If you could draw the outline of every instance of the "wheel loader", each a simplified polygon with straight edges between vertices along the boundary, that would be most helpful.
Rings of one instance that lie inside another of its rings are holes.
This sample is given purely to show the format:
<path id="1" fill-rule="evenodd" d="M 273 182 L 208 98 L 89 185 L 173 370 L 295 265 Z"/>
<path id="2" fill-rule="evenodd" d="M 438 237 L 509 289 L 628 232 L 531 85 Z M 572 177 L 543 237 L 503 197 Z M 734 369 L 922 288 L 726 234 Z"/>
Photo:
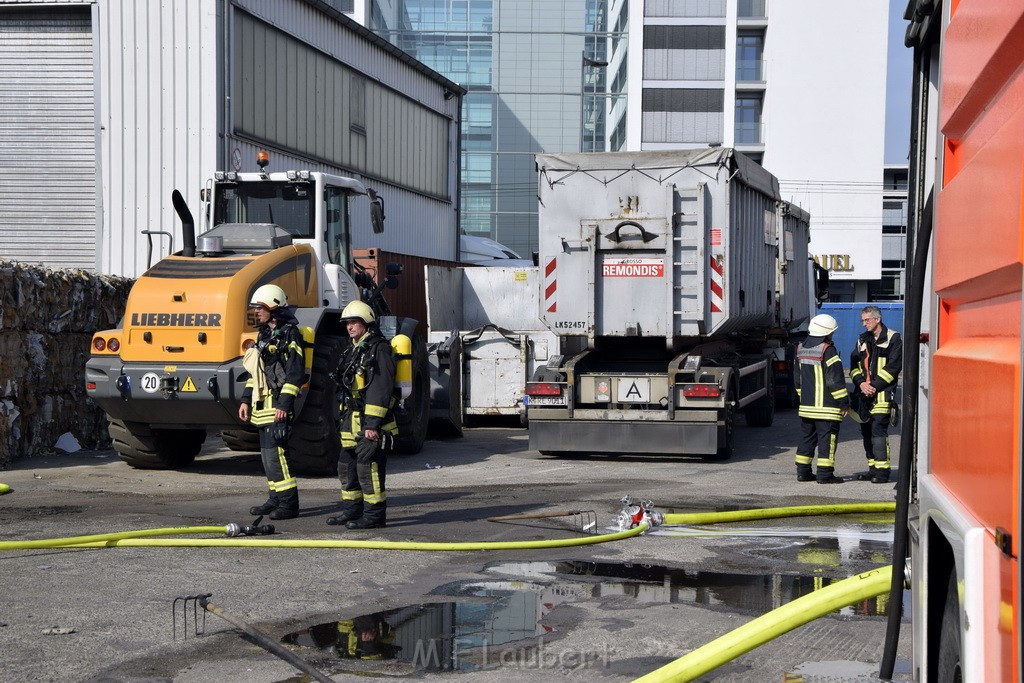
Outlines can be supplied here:
<path id="1" fill-rule="evenodd" d="M 95 333 L 86 367 L 87 394 L 107 413 L 113 446 L 120 458 L 134 468 L 178 469 L 193 463 L 210 431 L 220 431 L 227 446 L 236 450 L 258 450 L 257 434 L 238 419 L 238 407 L 248 376 L 240 360 L 258 332 L 246 308 L 255 289 L 270 282 L 284 288 L 306 341 L 307 381 L 296 404 L 290 442 L 290 465 L 296 474 L 334 474 L 340 445 L 336 423 L 338 404 L 333 374 L 348 337 L 339 315 L 347 302 L 361 298 L 373 308 L 385 338 L 404 334 L 412 340 L 410 353 L 395 359 L 410 370 L 403 379 L 397 412 L 400 434 L 395 450 L 414 454 L 423 446 L 429 414 L 429 380 L 425 341 L 412 335 L 417 321 L 391 315 L 381 290 L 396 286 L 401 267 L 387 267 L 387 276 L 378 284 L 353 261 L 351 245 L 350 202 L 369 201 L 373 232 L 384 232 L 384 215 L 382 198 L 353 178 L 310 171 L 268 172 L 268 155 L 260 152 L 257 172 L 217 172 L 201 193 L 203 232 L 197 236 L 192 213 L 177 189 L 171 199 L 182 224 L 184 247 L 148 268 L 132 287 L 120 327 Z"/>

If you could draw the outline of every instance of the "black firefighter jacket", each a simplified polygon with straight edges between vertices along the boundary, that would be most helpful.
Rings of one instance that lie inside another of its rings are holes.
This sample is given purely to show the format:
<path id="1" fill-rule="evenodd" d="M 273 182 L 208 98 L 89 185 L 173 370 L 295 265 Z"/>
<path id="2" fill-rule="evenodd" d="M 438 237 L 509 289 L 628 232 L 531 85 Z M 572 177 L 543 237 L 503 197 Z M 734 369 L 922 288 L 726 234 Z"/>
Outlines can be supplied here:
<path id="1" fill-rule="evenodd" d="M 851 355 L 850 376 L 854 386 L 854 394 L 860 394 L 859 384 L 867 380 L 877 391 L 870 410 L 872 414 L 882 415 L 890 412 L 898 377 L 902 367 L 902 340 L 900 335 L 880 323 L 881 332 L 877 340 L 869 331 L 861 334 Z"/>
<path id="2" fill-rule="evenodd" d="M 816 420 L 841 421 L 843 417 L 843 411 L 849 408 L 850 401 L 841 359 L 834 345 L 821 337 L 808 337 L 798 348 L 797 355 L 796 388 L 800 401 L 798 413 L 800 417 Z"/>

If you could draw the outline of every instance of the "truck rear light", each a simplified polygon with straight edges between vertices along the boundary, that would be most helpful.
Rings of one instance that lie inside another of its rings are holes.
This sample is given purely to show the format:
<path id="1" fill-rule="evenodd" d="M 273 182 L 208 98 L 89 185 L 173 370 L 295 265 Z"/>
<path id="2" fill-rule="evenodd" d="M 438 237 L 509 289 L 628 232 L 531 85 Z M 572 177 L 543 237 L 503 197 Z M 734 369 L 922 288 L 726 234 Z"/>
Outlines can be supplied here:
<path id="1" fill-rule="evenodd" d="M 529 396 L 560 396 L 562 393 L 562 387 L 560 384 L 552 383 L 528 383 L 526 387 L 526 394 Z"/>
<path id="2" fill-rule="evenodd" d="M 255 342 L 255 340 L 251 338 L 248 338 L 243 340 L 241 345 L 241 349 L 243 353 L 253 346 Z"/>
<path id="3" fill-rule="evenodd" d="M 93 340 L 93 349 L 98 352 L 103 352 L 106 348 L 106 341 L 101 337 L 95 337 Z"/>
<path id="4" fill-rule="evenodd" d="M 94 382 L 87 382 L 86 387 L 88 391 L 92 391 L 96 389 L 97 387 L 96 383 Z"/>
<path id="5" fill-rule="evenodd" d="M 120 344 L 119 340 L 115 337 L 111 337 L 107 342 L 107 349 L 111 352 L 116 353 L 120 349 Z"/>
<path id="6" fill-rule="evenodd" d="M 780 360 L 774 361 L 772 366 L 775 371 L 783 372 L 788 371 L 790 365 L 788 361 Z"/>
<path id="7" fill-rule="evenodd" d="M 721 391 L 717 384 L 684 384 L 682 387 L 684 397 L 691 398 L 716 398 L 721 395 Z"/>

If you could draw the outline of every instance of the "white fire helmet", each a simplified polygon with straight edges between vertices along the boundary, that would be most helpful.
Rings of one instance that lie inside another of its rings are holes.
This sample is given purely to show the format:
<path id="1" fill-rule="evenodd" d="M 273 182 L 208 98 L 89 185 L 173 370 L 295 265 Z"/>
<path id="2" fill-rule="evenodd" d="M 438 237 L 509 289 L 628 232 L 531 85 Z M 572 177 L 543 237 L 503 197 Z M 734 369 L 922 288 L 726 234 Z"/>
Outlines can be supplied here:
<path id="1" fill-rule="evenodd" d="M 808 328 L 808 332 L 809 336 L 824 337 L 829 335 L 836 331 L 838 324 L 833 316 L 826 314 L 820 314 L 813 317 L 810 322 Z"/>
<path id="2" fill-rule="evenodd" d="M 358 319 L 367 325 L 374 323 L 375 317 L 371 308 L 366 303 L 357 300 L 349 303 L 342 312 L 341 319 L 342 321 L 354 319 Z"/>
<path id="3" fill-rule="evenodd" d="M 263 306 L 269 310 L 288 305 L 288 299 L 286 294 L 282 288 L 277 285 L 271 284 L 265 284 L 255 290 L 250 301 L 250 306 Z"/>

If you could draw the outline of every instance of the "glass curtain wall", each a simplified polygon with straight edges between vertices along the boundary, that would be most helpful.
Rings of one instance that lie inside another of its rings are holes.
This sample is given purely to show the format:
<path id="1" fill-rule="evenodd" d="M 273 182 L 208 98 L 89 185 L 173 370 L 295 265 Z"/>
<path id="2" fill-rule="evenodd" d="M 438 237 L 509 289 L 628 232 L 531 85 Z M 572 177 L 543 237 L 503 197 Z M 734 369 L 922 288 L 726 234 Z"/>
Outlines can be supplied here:
<path id="1" fill-rule="evenodd" d="M 537 248 L 536 152 L 602 151 L 607 148 L 606 120 L 616 97 L 625 97 L 625 83 L 620 93 L 609 93 L 608 60 L 611 34 L 607 27 L 607 0 L 393 0 L 386 2 L 372 1 L 370 29 L 469 91 L 463 100 L 461 232 L 495 239 L 528 258 Z"/>

